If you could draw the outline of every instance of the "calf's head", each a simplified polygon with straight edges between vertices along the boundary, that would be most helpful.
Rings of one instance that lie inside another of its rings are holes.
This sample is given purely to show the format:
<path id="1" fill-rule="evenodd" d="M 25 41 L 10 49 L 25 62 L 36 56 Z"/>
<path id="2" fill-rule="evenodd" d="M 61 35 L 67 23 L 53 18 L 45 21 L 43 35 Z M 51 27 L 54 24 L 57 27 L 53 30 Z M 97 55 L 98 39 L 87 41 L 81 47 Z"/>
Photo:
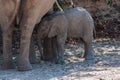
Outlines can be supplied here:
<path id="1" fill-rule="evenodd" d="M 49 31 L 50 26 L 49 25 L 49 21 L 47 19 L 43 19 L 40 23 L 38 27 L 38 31 L 39 37 L 43 38 L 46 37 Z"/>

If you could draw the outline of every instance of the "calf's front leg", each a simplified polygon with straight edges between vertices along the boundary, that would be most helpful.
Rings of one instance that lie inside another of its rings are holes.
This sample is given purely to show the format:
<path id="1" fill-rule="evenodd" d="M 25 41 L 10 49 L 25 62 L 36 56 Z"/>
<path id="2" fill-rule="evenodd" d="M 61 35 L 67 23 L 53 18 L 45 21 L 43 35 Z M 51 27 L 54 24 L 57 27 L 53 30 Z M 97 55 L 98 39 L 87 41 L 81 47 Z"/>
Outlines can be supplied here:
<path id="1" fill-rule="evenodd" d="M 58 55 L 58 63 L 61 62 L 59 63 L 64 62 L 64 46 L 67 34 L 66 32 L 66 34 L 62 35 L 64 34 L 57 36 L 57 43 Z"/>

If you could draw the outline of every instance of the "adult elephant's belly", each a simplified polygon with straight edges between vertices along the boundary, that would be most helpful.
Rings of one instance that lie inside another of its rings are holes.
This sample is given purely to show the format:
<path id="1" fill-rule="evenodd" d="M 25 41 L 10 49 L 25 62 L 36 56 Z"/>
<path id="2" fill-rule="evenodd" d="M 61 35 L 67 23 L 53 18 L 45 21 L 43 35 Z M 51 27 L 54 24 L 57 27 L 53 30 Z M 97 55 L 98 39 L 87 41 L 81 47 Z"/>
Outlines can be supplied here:
<path id="1" fill-rule="evenodd" d="M 37 21 L 39 23 L 42 17 L 52 8 L 54 3 L 55 3 L 55 0 L 44 0 L 43 2 L 40 0 L 41 1 L 39 5 L 38 4 L 39 9 L 38 12 L 39 10 L 38 14 L 39 12 L 39 17 Z M 36 7 L 37 7 L 37 6 L 36 5 Z"/>
<path id="2" fill-rule="evenodd" d="M 27 0 L 26 3 L 24 1 L 22 4 L 23 7 L 20 8 L 23 10 L 21 10 L 24 15 L 23 14 L 24 17 L 23 18 L 29 17 L 27 18 L 31 19 L 29 18 L 36 19 L 38 23 L 39 21 L 40 23 L 41 18 L 50 10 L 55 2 L 55 0 Z M 20 15 L 21 15 L 21 14 L 20 13 Z"/>

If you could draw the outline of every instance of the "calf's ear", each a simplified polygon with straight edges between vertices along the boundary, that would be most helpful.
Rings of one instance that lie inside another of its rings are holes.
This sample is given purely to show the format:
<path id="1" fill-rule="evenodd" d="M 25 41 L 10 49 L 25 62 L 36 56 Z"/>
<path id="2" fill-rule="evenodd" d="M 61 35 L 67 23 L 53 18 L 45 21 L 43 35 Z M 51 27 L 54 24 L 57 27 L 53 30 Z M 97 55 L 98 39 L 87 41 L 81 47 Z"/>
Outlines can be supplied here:
<path id="1" fill-rule="evenodd" d="M 57 30 L 58 32 L 57 27 L 57 26 L 58 25 L 54 24 L 52 26 L 51 24 L 49 31 L 48 32 L 48 36 L 49 38 L 53 37 L 57 35 Z"/>

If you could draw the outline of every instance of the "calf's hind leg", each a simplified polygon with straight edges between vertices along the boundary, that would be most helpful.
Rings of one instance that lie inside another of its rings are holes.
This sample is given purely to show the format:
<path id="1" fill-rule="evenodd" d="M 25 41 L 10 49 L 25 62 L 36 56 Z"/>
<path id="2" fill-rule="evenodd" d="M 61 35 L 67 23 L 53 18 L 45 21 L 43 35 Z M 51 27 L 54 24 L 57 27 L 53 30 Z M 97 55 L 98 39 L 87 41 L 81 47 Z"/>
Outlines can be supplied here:
<path id="1" fill-rule="evenodd" d="M 82 56 L 86 59 L 84 60 L 93 60 L 94 59 L 94 55 L 92 45 L 92 40 L 85 38 L 83 39 L 84 43 L 84 49 L 85 53 L 84 51 L 84 56 Z"/>

